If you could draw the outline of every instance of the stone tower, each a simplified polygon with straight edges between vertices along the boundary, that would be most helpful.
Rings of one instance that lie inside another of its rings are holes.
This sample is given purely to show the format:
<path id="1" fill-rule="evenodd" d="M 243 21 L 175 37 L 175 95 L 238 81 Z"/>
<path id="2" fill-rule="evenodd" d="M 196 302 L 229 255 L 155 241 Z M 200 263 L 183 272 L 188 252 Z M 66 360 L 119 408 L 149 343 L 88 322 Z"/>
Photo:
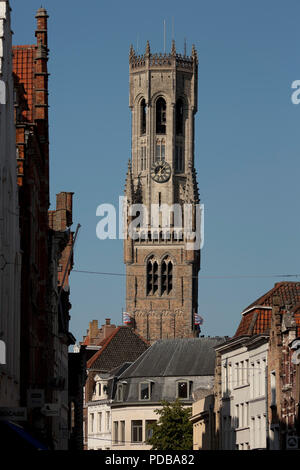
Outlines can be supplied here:
<path id="1" fill-rule="evenodd" d="M 198 274 L 200 267 L 200 249 L 187 249 L 187 239 L 184 230 L 180 230 L 189 216 L 183 216 L 183 223 L 170 211 L 170 218 L 163 216 L 162 209 L 174 205 L 182 209 L 188 205 L 191 209 L 190 216 L 191 226 L 195 229 L 196 219 L 196 207 L 200 205 L 194 165 L 194 116 L 197 111 L 197 84 L 198 60 L 196 51 L 193 45 L 191 56 L 177 54 L 173 40 L 171 54 L 151 54 L 148 41 L 144 55 L 137 55 L 131 45 L 129 59 L 130 89 L 129 105 L 132 113 L 132 157 L 129 162 L 125 188 L 125 200 L 127 200 L 127 228 L 134 220 L 133 214 L 143 221 L 137 225 L 135 236 L 130 236 L 127 231 L 124 242 L 124 261 L 126 265 L 126 313 L 131 317 L 131 325 L 138 333 L 151 342 L 160 339 L 179 337 L 193 337 L 199 335 L 199 326 L 195 325 L 194 319 L 198 306 Z M 143 204 L 146 209 L 141 216 L 141 210 L 130 212 L 128 208 L 133 204 Z M 159 215 L 152 214 L 158 207 Z"/>

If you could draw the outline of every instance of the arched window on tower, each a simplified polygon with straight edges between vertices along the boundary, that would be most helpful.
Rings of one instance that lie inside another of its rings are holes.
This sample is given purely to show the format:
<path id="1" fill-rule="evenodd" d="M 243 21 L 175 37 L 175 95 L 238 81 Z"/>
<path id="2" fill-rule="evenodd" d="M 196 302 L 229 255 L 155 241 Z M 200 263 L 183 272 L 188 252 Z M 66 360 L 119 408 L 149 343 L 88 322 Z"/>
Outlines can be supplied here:
<path id="1" fill-rule="evenodd" d="M 153 256 L 148 260 L 147 265 L 147 295 L 154 295 L 158 290 L 158 264 L 154 257 Z"/>
<path id="2" fill-rule="evenodd" d="M 178 99 L 176 103 L 176 135 L 183 135 L 183 101 L 180 99 Z"/>
<path id="3" fill-rule="evenodd" d="M 159 134 L 165 134 L 166 132 L 166 104 L 165 100 L 161 97 L 157 100 L 156 105 L 156 133 Z"/>
<path id="4" fill-rule="evenodd" d="M 140 121 L 141 131 L 141 135 L 146 134 L 146 103 L 145 99 L 142 99 L 140 105 Z"/>
<path id="5" fill-rule="evenodd" d="M 161 294 L 165 294 L 164 293 L 168 294 L 172 291 L 173 283 L 173 264 L 170 258 L 166 257 L 163 261 L 161 267 Z"/>

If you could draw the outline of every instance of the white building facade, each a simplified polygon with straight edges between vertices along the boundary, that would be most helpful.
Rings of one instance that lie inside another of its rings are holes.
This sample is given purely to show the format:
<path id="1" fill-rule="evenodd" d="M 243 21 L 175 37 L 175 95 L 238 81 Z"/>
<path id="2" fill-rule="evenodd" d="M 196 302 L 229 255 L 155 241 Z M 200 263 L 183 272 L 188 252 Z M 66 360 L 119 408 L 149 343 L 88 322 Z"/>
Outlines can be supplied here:
<path id="1" fill-rule="evenodd" d="M 92 401 L 88 403 L 88 415 L 87 446 L 88 450 L 110 450 L 112 441 L 111 430 L 112 429 L 111 422 L 111 403 L 112 401 L 109 397 L 109 388 L 112 384 L 108 374 L 98 374 L 94 377 L 95 385 L 94 392 L 92 397 Z"/>
<path id="2" fill-rule="evenodd" d="M 0 1 L 0 344 L 1 355 L 0 360 L 0 400 L 1 406 L 19 406 L 20 368 L 20 278 L 21 266 L 18 191 L 17 184 L 16 139 L 14 119 L 14 87 L 12 69 L 12 36 L 10 18 L 10 7 L 8 1 Z"/>
<path id="3" fill-rule="evenodd" d="M 221 448 L 225 450 L 242 450 L 263 449 L 267 448 L 267 368 L 268 346 L 268 336 L 262 335 L 251 337 L 240 337 L 216 348 L 221 355 L 221 378 L 222 394 L 220 411 L 221 417 Z"/>

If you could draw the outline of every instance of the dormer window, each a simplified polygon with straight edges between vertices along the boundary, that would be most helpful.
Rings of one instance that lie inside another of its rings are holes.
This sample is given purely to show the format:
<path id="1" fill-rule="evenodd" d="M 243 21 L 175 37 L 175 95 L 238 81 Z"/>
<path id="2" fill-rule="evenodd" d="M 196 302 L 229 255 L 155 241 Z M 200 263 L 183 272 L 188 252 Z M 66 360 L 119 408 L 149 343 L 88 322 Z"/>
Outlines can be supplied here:
<path id="1" fill-rule="evenodd" d="M 116 395 L 117 401 L 121 402 L 122 401 L 124 400 L 124 385 L 122 384 L 118 384 L 117 388 L 117 392 Z"/>
<path id="2" fill-rule="evenodd" d="M 150 400 L 151 396 L 151 382 L 141 382 L 139 386 L 139 399 L 142 400 Z"/>
<path id="3" fill-rule="evenodd" d="M 189 397 L 189 385 L 188 381 L 184 380 L 181 380 L 177 382 L 177 397 L 180 399 L 188 399 Z"/>
<path id="4" fill-rule="evenodd" d="M 107 397 L 107 382 L 100 379 L 102 378 L 98 375 L 96 377 L 95 375 L 94 382 L 95 380 L 93 391 L 93 400 L 106 399 Z"/>

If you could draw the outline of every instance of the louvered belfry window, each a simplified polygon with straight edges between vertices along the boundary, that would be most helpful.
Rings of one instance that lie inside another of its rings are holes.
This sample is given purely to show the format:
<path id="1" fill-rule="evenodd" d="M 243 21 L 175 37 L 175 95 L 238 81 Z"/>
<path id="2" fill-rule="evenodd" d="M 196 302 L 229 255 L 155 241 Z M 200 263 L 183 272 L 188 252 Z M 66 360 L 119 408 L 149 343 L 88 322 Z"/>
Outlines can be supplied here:
<path id="1" fill-rule="evenodd" d="M 173 265 L 171 260 L 168 257 L 163 260 L 161 268 L 161 293 L 164 294 L 164 293 L 168 294 L 171 292 L 173 285 Z"/>
<path id="2" fill-rule="evenodd" d="M 152 257 L 148 260 L 147 267 L 147 294 L 155 294 L 158 290 L 158 264 L 154 257 Z"/>

